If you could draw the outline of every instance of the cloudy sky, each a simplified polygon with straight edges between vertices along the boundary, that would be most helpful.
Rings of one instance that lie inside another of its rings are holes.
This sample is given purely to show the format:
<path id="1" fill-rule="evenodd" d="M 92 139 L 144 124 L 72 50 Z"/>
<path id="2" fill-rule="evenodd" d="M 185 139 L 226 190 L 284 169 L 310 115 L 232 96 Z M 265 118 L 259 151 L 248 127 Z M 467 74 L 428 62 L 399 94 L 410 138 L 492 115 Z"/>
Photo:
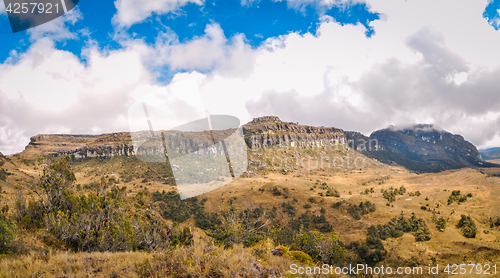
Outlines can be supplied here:
<path id="1" fill-rule="evenodd" d="M 476 0 L 184 0 L 131 0 L 95 1 L 83 0 L 68 14 L 38 27 L 14 34 L 10 30 L 4 4 L 0 2 L 0 152 L 10 154 L 22 151 L 33 135 L 44 133 L 64 133 L 95 134 L 128 130 L 141 120 L 130 110 L 145 99 L 153 99 L 168 116 L 168 127 L 191 120 L 204 113 L 234 115 L 244 123 L 257 116 L 276 115 L 283 120 L 359 131 L 368 135 L 373 131 L 391 125 L 404 125 L 412 123 L 432 123 L 453 133 L 459 133 L 479 147 L 500 146 L 500 1 Z"/>

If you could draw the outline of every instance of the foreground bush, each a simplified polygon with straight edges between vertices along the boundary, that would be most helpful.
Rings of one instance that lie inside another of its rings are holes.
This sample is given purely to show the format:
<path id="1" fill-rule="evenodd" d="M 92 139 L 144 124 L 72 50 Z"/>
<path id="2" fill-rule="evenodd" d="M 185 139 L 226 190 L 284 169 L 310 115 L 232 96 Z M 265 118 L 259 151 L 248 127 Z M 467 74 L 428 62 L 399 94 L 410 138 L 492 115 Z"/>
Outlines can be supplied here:
<path id="1" fill-rule="evenodd" d="M 48 231 L 74 251 L 103 251 L 162 250 L 168 247 L 170 243 L 174 238 L 172 232 L 164 220 L 157 211 L 152 209 L 148 191 L 140 192 L 133 197 L 127 196 L 126 187 L 108 187 L 107 182 L 103 179 L 92 191 L 83 193 L 72 187 L 76 177 L 69 167 L 69 158 L 65 157 L 56 162 L 47 160 L 43 165 L 44 171 L 39 183 L 34 185 L 30 189 L 38 198 L 27 200 L 23 194 L 19 194 L 15 205 L 17 221 L 29 230 L 44 229 Z"/>
<path id="2" fill-rule="evenodd" d="M 272 245 L 271 241 L 265 241 L 251 248 L 245 248 L 241 245 L 235 245 L 231 248 L 226 249 L 210 242 L 207 238 L 197 236 L 193 245 L 167 249 L 160 252 L 120 252 L 112 253 L 108 252 L 80 253 L 50 251 L 43 253 L 35 253 L 0 261 L 0 277 L 12 278 L 17 277 L 69 277 L 74 278 L 97 277 L 146 278 L 185 277 L 281 277 L 288 271 L 290 265 L 296 262 L 288 256 L 275 256 L 271 254 Z"/>

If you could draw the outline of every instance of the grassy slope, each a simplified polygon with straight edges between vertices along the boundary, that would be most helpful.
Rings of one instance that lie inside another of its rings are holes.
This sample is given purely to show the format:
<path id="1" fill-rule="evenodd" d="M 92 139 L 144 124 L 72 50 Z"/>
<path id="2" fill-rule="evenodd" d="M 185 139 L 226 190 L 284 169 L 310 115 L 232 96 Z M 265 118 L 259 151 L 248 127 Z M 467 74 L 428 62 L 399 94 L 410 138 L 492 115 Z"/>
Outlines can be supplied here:
<path id="1" fill-rule="evenodd" d="M 251 248 L 243 248 L 240 244 L 226 250 L 221 247 L 212 245 L 202 236 L 198 236 L 193 246 L 167 250 L 163 252 L 153 253 L 149 252 L 87 253 L 55 252 L 51 251 L 35 253 L 31 255 L 17 256 L 7 259 L 0 259 L 0 277 L 70 277 L 74 278 L 107 277 L 133 278 L 140 277 L 189 277 L 176 275 L 180 273 L 206 277 L 231 277 L 240 274 L 244 277 L 254 277 L 269 274 L 280 275 L 286 273 L 290 264 L 297 263 L 287 256 L 273 256 L 269 253 L 272 246 L 269 242 L 264 242 Z"/>
<path id="2" fill-rule="evenodd" d="M 498 261 L 500 257 L 500 231 L 496 228 L 490 229 L 487 224 L 489 217 L 500 217 L 500 186 L 500 178 L 488 176 L 472 169 L 451 170 L 439 173 L 423 174 L 414 174 L 403 168 L 385 165 L 370 159 L 366 159 L 365 167 L 359 169 L 327 167 L 308 169 L 308 165 L 315 165 L 319 161 L 325 161 L 324 157 L 352 157 L 360 155 L 349 150 L 296 150 L 271 148 L 265 151 L 251 152 L 249 169 L 254 173 L 247 177 L 241 177 L 226 186 L 200 196 L 208 199 L 205 207 L 210 211 L 215 211 L 221 206 L 221 202 L 230 198 L 236 199 L 241 208 L 262 206 L 267 207 L 277 206 L 281 213 L 280 203 L 297 199 L 297 216 L 306 211 L 303 207 L 312 196 L 318 201 L 309 210 L 317 215 L 322 206 L 327 210 L 326 215 L 334 230 L 341 235 L 344 242 L 364 239 L 368 225 L 385 223 L 403 211 L 407 216 L 413 212 L 425 220 L 432 234 L 432 239 L 427 242 L 416 242 L 411 234 L 395 239 L 389 239 L 383 242 L 389 254 L 384 264 L 416 263 L 427 265 L 433 257 L 441 264 Z M 105 176 L 115 176 L 121 180 L 120 184 L 125 186 L 134 192 L 144 187 L 151 191 L 171 189 L 171 185 L 160 183 L 165 182 L 161 166 L 149 165 L 127 158 L 115 158 L 111 160 L 92 160 L 74 163 L 78 184 L 85 184 L 96 181 Z M 86 256 L 98 259 L 108 256 L 110 265 L 123 265 L 116 263 L 124 259 L 123 267 L 133 268 L 133 262 L 151 258 L 152 254 L 121 253 L 115 254 L 76 254 L 56 253 L 47 261 L 27 256 L 12 260 L 2 259 L 2 271 L 6 271 L 15 265 L 35 259 L 32 269 L 45 269 L 50 266 L 70 267 L 71 263 L 70 258 L 79 258 L 77 264 L 85 265 Z M 346 200 L 352 203 L 367 201 L 377 204 L 376 212 L 364 216 L 358 221 L 336 209 L 332 208 L 332 204 L 341 200 Z M 459 220 L 461 214 L 471 215 L 478 227 L 478 233 L 475 239 L 468 239 L 462 236 L 455 227 Z M 398 188 L 402 185 L 407 189 L 407 193 L 388 206 L 380 191 L 391 187 Z M 432 212 L 419 209 L 427 204 L 441 213 L 448 221 L 445 231 L 441 233 L 432 222 Z M 454 203 L 448 206 L 447 199 L 452 190 L 461 190 L 462 194 L 472 193 L 474 197 L 461 204 Z M 318 193 L 325 192 L 318 187 L 318 181 L 336 189 L 341 193 L 340 198 L 332 197 L 321 198 Z M 292 156 L 303 159 L 301 164 L 272 165 L 271 158 L 284 158 Z M 279 188 L 289 187 L 290 198 L 286 199 L 282 196 L 273 196 L 270 191 L 275 186 Z M 32 165 L 18 164 L 19 169 L 34 176 L 38 174 Z M 142 182 L 148 167 L 155 173 L 147 182 Z M 135 175 L 129 182 L 125 182 L 120 172 Z M 359 194 L 367 188 L 374 188 L 374 193 L 367 195 Z M 421 191 L 420 197 L 409 197 L 408 192 Z M 240 253 L 242 257 L 256 257 L 251 253 Z M 190 219 L 184 225 L 194 225 L 194 220 Z M 116 269 L 103 263 L 103 269 Z M 124 274 L 119 277 L 137 277 Z M 61 263 L 62 258 L 66 258 L 66 263 Z M 286 169 L 287 173 L 283 174 L 281 169 Z M 227 251 L 218 250 L 222 255 Z M 260 188 L 266 189 L 262 194 Z M 486 235 L 483 230 L 490 231 Z"/>

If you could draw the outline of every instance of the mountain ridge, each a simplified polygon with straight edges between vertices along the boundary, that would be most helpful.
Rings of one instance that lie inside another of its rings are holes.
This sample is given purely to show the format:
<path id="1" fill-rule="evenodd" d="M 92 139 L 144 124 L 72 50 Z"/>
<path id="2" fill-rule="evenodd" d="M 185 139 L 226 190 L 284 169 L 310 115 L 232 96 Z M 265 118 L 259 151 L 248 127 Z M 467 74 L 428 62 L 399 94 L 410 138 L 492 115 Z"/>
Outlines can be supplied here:
<path id="1" fill-rule="evenodd" d="M 242 126 L 245 143 L 250 150 L 273 147 L 323 148 L 329 145 L 336 145 L 347 146 L 367 156 L 386 164 L 396 164 L 416 172 L 437 172 L 452 169 L 471 167 L 497 167 L 498 165 L 484 161 L 476 147 L 460 135 L 451 133 L 429 124 L 416 124 L 403 127 L 390 126 L 384 129 L 378 130 L 367 136 L 355 131 L 347 131 L 333 127 L 320 127 L 304 125 L 294 122 L 285 122 L 274 116 L 257 117 Z M 31 137 L 30 142 L 20 155 L 28 158 L 43 155 L 56 157 L 68 154 L 72 159 L 78 159 L 90 157 L 109 158 L 122 155 L 129 156 L 151 152 L 147 149 L 136 149 L 133 144 L 130 131 L 97 135 L 51 135 L 41 134 Z M 186 148 L 192 151 L 196 143 L 196 136 L 186 137 Z M 149 136 L 149 132 L 134 132 L 135 136 L 139 135 L 143 137 Z M 158 154 L 163 152 L 160 147 L 152 151 Z"/>

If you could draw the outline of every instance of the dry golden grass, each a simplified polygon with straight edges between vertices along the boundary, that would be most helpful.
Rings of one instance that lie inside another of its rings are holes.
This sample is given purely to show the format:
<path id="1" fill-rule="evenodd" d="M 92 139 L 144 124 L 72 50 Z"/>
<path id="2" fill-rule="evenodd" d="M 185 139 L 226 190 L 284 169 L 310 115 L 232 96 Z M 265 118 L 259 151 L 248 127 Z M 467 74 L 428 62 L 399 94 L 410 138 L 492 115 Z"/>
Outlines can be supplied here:
<path id="1" fill-rule="evenodd" d="M 64 277 L 73 278 L 96 277 L 201 277 L 281 277 L 286 275 L 293 263 L 303 266 L 308 266 L 296 262 L 288 256 L 273 256 L 270 251 L 273 246 L 270 241 L 264 241 L 251 248 L 244 248 L 241 244 L 227 249 L 211 244 L 202 236 L 196 239 L 194 245 L 187 247 L 180 247 L 162 252 L 151 253 L 147 252 L 92 253 L 49 252 L 30 255 L 5 257 L 0 258 L 0 277 L 14 277 L 18 278 L 35 277 Z"/>
<path id="2" fill-rule="evenodd" d="M 342 236 L 342 240 L 347 243 L 354 240 L 363 240 L 366 236 L 366 228 L 371 225 L 384 224 L 402 212 L 408 217 L 413 212 L 427 223 L 433 238 L 427 242 L 415 242 L 414 236 L 407 234 L 401 238 L 386 240 L 384 244 L 388 252 L 387 262 L 399 263 L 403 262 L 429 264 L 431 259 L 436 259 L 437 263 L 492 262 L 500 260 L 500 233 L 499 228 L 490 229 L 488 223 L 489 217 L 500 217 L 500 178 L 489 176 L 473 169 L 452 170 L 439 173 L 415 174 L 403 168 L 377 164 L 375 161 L 371 167 L 347 172 L 336 172 L 315 170 L 312 174 L 302 169 L 288 174 L 270 173 L 265 177 L 241 178 L 224 187 L 203 195 L 207 200 L 206 209 L 216 211 L 223 200 L 232 199 L 241 207 L 257 207 L 261 205 L 267 208 L 275 206 L 281 211 L 281 204 L 296 199 L 297 216 L 307 211 L 302 206 L 313 196 L 318 202 L 308 210 L 317 215 L 321 207 L 326 208 L 326 216 L 336 232 Z M 364 201 L 369 201 L 376 204 L 378 210 L 368 215 L 362 216 L 361 220 L 356 221 L 350 216 L 331 208 L 332 204 L 341 200 L 345 200 L 354 204 Z M 478 229 L 476 238 L 465 238 L 456 227 L 461 214 L 471 215 Z M 387 206 L 388 201 L 382 197 L 381 189 L 398 188 L 403 185 L 408 193 L 396 196 L 396 201 Z M 313 187 L 318 180 L 326 183 L 340 192 L 340 198 L 332 197 L 320 197 L 317 193 L 326 191 Z M 473 197 L 463 203 L 447 205 L 447 200 L 453 190 L 460 190 L 462 194 L 472 193 Z M 432 208 L 439 212 L 436 216 L 441 216 L 448 220 L 444 233 L 438 230 L 432 220 Z M 279 188 L 289 187 L 290 198 L 286 199 L 282 196 L 273 196 L 269 190 L 275 186 Z M 367 195 L 361 194 L 367 188 L 373 188 L 375 192 Z M 418 190 L 422 194 L 418 197 L 407 194 Z M 420 209 L 429 203 L 430 211 Z M 380 184 L 379 179 L 383 177 L 389 177 Z M 257 189 L 265 189 L 263 193 Z"/>
<path id="3" fill-rule="evenodd" d="M 355 240 L 365 240 L 366 228 L 371 225 L 383 224 L 402 212 L 408 216 L 413 212 L 425 221 L 433 238 L 427 242 L 416 242 L 412 235 L 406 233 L 403 237 L 384 241 L 384 246 L 388 252 L 384 265 L 408 264 L 427 265 L 433 261 L 440 264 L 451 263 L 475 263 L 498 262 L 500 258 L 500 229 L 488 227 L 489 217 L 500 217 L 500 178 L 486 174 L 495 173 L 500 169 L 480 170 L 469 169 L 451 170 L 439 173 L 415 174 L 403 168 L 385 165 L 366 157 L 366 165 L 360 169 L 352 169 L 304 168 L 290 169 L 286 175 L 280 173 L 280 167 L 268 168 L 265 174 L 244 178 L 238 178 L 226 186 L 200 196 L 209 199 L 205 205 L 207 211 L 216 212 L 224 200 L 233 199 L 240 208 L 255 208 L 261 205 L 266 208 L 277 207 L 281 213 L 281 204 L 296 199 L 297 216 L 307 211 L 303 207 L 311 196 L 318 201 L 309 210 L 317 215 L 323 206 L 326 210 L 326 217 L 345 243 Z M 251 270 L 253 261 L 257 259 L 257 247 L 247 249 L 237 246 L 227 251 L 215 246 L 211 251 L 206 251 L 207 241 L 198 240 L 194 247 L 186 249 L 177 249 L 161 254 L 139 253 L 93 253 L 89 254 L 55 253 L 45 258 L 36 255 L 1 259 L 0 265 L 0 277 L 29 277 L 37 271 L 42 269 L 47 277 L 109 277 L 114 270 L 119 277 L 137 277 L 138 264 L 143 266 L 147 259 L 152 267 L 162 265 L 163 274 L 175 269 L 162 261 L 178 264 L 178 273 L 191 273 L 204 276 L 212 269 L 224 277 L 233 277 L 243 266 Z M 356 205 L 365 200 L 376 204 L 377 210 L 356 221 L 349 215 L 332 208 L 332 204 L 343 199 Z M 82 164 L 76 173 L 77 183 L 84 184 L 106 175 L 115 175 L 120 169 L 120 163 L 112 164 L 103 163 L 98 172 L 98 176 L 90 175 L 85 171 L 97 170 Z M 478 230 L 476 238 L 469 239 L 462 236 L 456 226 L 462 214 L 470 215 L 476 223 Z M 261 265 L 285 273 L 291 261 L 287 258 L 269 256 L 258 260 Z M 172 188 L 159 183 L 142 184 L 137 179 L 119 185 L 126 186 L 134 192 L 140 190 L 140 184 L 152 191 Z M 427 204 L 448 220 L 445 231 L 439 231 L 432 221 L 432 212 L 419 209 Z M 387 206 L 387 200 L 382 197 L 381 189 L 398 188 L 403 185 L 408 193 L 396 196 L 396 201 Z M 473 197 L 463 203 L 447 205 L 447 200 L 452 190 L 460 190 L 463 194 L 472 193 Z M 321 197 L 317 194 L 324 191 L 317 186 L 317 181 L 326 183 L 340 192 L 340 197 Z M 279 148 L 268 151 L 267 156 L 281 158 L 292 156 L 288 150 Z M 273 196 L 270 191 L 275 186 L 289 189 L 290 198 L 286 199 L 282 196 Z M 301 157 L 307 158 L 304 165 L 318 165 L 314 153 L 302 152 Z M 36 176 L 28 167 L 21 163 L 15 163 L 19 168 Z M 339 151 L 327 154 L 353 155 L 352 151 Z M 419 190 L 422 196 L 409 196 L 408 192 Z M 371 187 L 375 192 L 367 195 L 360 193 Z M 192 218 L 183 224 L 195 224 Z M 102 272 L 92 272 L 101 267 Z M 58 272 L 51 272 L 54 267 Z M 16 271 L 22 274 L 16 276 Z"/>

